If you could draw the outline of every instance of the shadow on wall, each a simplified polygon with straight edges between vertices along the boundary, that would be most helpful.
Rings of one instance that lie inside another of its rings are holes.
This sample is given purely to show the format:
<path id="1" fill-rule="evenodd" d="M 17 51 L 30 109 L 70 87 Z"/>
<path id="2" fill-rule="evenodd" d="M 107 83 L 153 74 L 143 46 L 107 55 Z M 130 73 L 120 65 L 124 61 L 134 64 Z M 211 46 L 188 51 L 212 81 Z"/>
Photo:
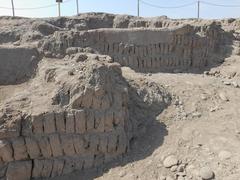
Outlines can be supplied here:
<path id="1" fill-rule="evenodd" d="M 168 133 L 164 124 L 159 122 L 155 122 L 145 128 L 147 129 L 147 130 L 145 134 L 139 137 L 133 141 L 131 143 L 131 151 L 125 155 L 124 156 L 123 158 L 119 158 L 103 167 L 96 169 L 87 170 L 84 172 L 80 172 L 76 171 L 70 174 L 60 177 L 56 177 L 48 180 L 70 180 L 68 179 L 75 180 L 92 180 L 103 175 L 104 173 L 108 172 L 109 169 L 119 166 L 123 166 L 129 163 L 140 160 L 144 159 L 152 154 L 154 151 L 156 149 L 163 144 L 164 140 L 164 137 L 168 135 Z"/>
<path id="2" fill-rule="evenodd" d="M 112 45 L 114 50 L 114 45 L 105 44 L 103 52 L 100 51 L 101 53 L 110 55 L 113 59 L 113 61 L 120 63 L 123 66 L 129 67 L 137 72 L 148 73 L 155 73 L 159 72 L 168 73 L 193 73 L 200 74 L 222 64 L 227 57 L 231 56 L 233 49 L 233 37 L 232 33 L 224 32 L 219 33 L 218 30 L 215 34 L 208 37 L 202 37 L 197 34 L 193 34 L 189 37 L 187 36 L 177 35 L 173 43 L 161 43 L 138 46 L 121 43 L 118 48 L 122 50 L 116 54 L 110 51 Z M 179 36 L 183 39 L 178 39 L 178 36 Z"/>
<path id="3" fill-rule="evenodd" d="M 130 97 L 129 110 L 130 118 L 134 125 L 135 125 L 133 138 L 130 142 L 130 151 L 126 154 L 121 157 L 116 158 L 115 160 L 97 169 L 84 170 L 84 172 L 76 171 L 70 174 L 60 177 L 53 178 L 50 180 L 65 180 L 69 179 L 74 180 L 92 180 L 96 178 L 101 176 L 113 167 L 122 166 L 132 162 L 144 159 L 149 156 L 153 153 L 155 149 L 162 145 L 164 141 L 164 137 L 168 135 L 168 132 L 164 124 L 156 120 L 156 118 L 170 103 L 171 99 L 170 95 L 165 92 L 155 84 L 149 84 L 144 88 L 137 86 L 130 85 L 129 92 Z M 147 96 L 152 96 L 151 102 L 143 99 Z M 152 86 L 151 92 L 146 92 L 149 88 L 148 86 Z M 160 94 L 156 91 L 161 91 L 161 94 Z M 154 94 L 157 94 L 154 98 Z"/>
<path id="4" fill-rule="evenodd" d="M 63 55 L 68 54 L 68 48 L 75 48 L 77 52 L 78 47 L 85 48 L 91 48 L 98 52 L 98 53 L 111 56 L 114 62 L 117 62 L 124 66 L 130 67 L 136 71 L 141 72 L 184 72 L 201 73 L 207 69 L 217 66 L 224 61 L 225 58 L 229 56 L 233 42 L 233 37 L 232 33 L 225 32 L 221 27 L 215 23 L 212 24 L 201 26 L 186 25 L 173 28 L 157 28 L 153 29 L 149 28 L 119 29 L 111 29 L 113 28 L 82 31 L 75 32 L 67 31 L 63 31 L 55 32 L 55 36 L 45 42 L 42 47 L 45 52 L 51 52 Z"/>
<path id="5" fill-rule="evenodd" d="M 24 47 L 16 47 L 12 48 L 8 47 L 1 47 L 0 50 L 0 85 L 12 85 L 19 84 L 25 82 L 29 79 L 35 75 L 35 71 L 36 71 L 39 60 L 39 54 L 36 48 Z"/>

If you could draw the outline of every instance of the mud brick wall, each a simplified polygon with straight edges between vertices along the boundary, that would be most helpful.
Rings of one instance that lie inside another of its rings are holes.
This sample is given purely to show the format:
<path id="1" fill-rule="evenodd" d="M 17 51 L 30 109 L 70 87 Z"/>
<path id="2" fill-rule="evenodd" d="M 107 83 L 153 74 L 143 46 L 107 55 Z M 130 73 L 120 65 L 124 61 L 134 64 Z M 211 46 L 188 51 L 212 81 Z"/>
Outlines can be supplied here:
<path id="1" fill-rule="evenodd" d="M 44 50 L 56 53 L 63 53 L 69 47 L 90 47 L 96 50 L 101 54 L 105 54 L 109 55 L 117 62 L 124 66 L 128 66 L 136 70 L 147 71 L 171 70 L 181 68 L 200 68 L 206 66 L 211 63 L 211 54 L 214 53 L 218 46 L 221 36 L 221 31 L 218 27 L 196 28 L 189 25 L 178 28 L 171 28 L 151 29 L 147 28 L 133 29 L 104 29 L 84 31 L 79 32 L 75 31 L 70 32 L 56 32 L 53 39 L 45 42 L 43 45 Z"/>
<path id="2" fill-rule="evenodd" d="M 100 112 L 81 109 L 83 110 L 77 110 L 58 112 L 50 112 L 29 117 L 28 119 L 23 120 L 22 135 L 16 138 L 12 138 L 2 139 L 0 142 L 0 155 L 2 175 L 6 174 L 7 180 L 16 179 L 16 174 L 19 179 L 25 179 L 45 177 L 51 177 L 60 176 L 71 172 L 75 170 L 82 170 L 99 166 L 126 152 L 128 147 L 128 139 L 124 127 L 125 115 L 118 112 L 113 112 L 110 110 L 104 112 Z"/>
<path id="3" fill-rule="evenodd" d="M 95 69 L 90 75 L 93 78 L 85 78 L 85 84 L 79 84 L 76 81 L 77 88 L 88 86 L 85 90 L 79 92 L 75 89 L 70 90 L 71 97 L 68 106 L 64 107 L 57 107 L 45 112 L 40 112 L 32 107 L 32 111 L 26 114 L 22 113 L 18 116 L 14 114 L 9 117 L 13 123 L 12 129 L 7 124 L 5 129 L 1 123 L 0 134 L 0 179 L 5 178 L 9 180 L 25 180 L 37 178 L 44 178 L 60 176 L 71 172 L 75 170 L 83 170 L 91 168 L 97 168 L 114 159 L 120 157 L 128 151 L 132 131 L 128 113 L 128 91 L 125 86 L 120 81 L 115 81 L 112 72 L 106 72 L 108 68 L 115 68 L 111 65 Z M 9 120 L 0 119 L 7 123 Z M 115 71 L 120 71 L 119 65 L 116 65 L 119 69 Z M 88 64 L 91 68 L 91 63 Z"/>
<path id="4" fill-rule="evenodd" d="M 22 82 L 30 78 L 34 73 L 36 69 L 38 61 L 39 61 L 39 56 L 38 52 L 36 48 L 24 47 L 14 47 L 1 46 L 0 49 L 0 85 L 3 84 L 3 85 L 10 84 L 14 84 Z"/>

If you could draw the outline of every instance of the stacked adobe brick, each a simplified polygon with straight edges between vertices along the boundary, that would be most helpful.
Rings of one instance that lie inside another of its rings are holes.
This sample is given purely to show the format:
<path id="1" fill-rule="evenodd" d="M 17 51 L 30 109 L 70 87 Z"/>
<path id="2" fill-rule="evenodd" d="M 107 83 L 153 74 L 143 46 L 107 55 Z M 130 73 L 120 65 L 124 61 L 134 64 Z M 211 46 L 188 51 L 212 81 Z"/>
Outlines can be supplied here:
<path id="1" fill-rule="evenodd" d="M 45 93 L 46 98 L 42 96 L 42 101 L 52 104 L 49 109 L 44 107 L 49 105 L 42 104 L 32 98 L 30 102 L 24 102 L 27 98 L 24 93 L 20 101 L 14 99 L 4 104 L 1 108 L 0 118 L 1 122 L 0 131 L 0 178 L 11 180 L 19 180 L 24 179 L 53 177 L 67 174 L 75 170 L 83 170 L 100 166 L 126 153 L 131 135 L 131 123 L 128 116 L 128 96 L 127 85 L 121 76 L 120 66 L 114 63 L 108 63 L 101 60 L 95 61 L 90 58 L 84 62 L 75 62 L 75 60 L 69 60 L 66 62 L 59 60 L 52 62 L 53 60 L 43 62 L 39 67 L 36 79 L 32 80 L 32 84 L 27 91 L 33 93 L 32 87 L 37 86 L 37 93 Z M 56 88 L 56 92 L 52 98 L 46 94 L 50 93 L 40 87 L 45 85 Z M 52 79 L 46 78 L 52 67 L 55 67 L 55 75 L 51 77 Z M 68 98 L 67 103 L 62 100 Z M 39 108 L 33 104 L 38 103 Z M 16 107 L 22 107 L 22 109 L 17 109 Z M 84 68 L 84 72 L 79 71 Z M 39 86 L 35 84 L 40 82 Z"/>
<path id="2" fill-rule="evenodd" d="M 221 44 L 222 43 L 221 39 L 224 34 L 220 27 L 214 24 L 196 27 L 188 25 L 168 28 L 153 28 L 113 29 L 109 28 L 105 29 L 90 30 L 84 31 L 61 31 L 55 32 L 52 38 L 43 42 L 42 49 L 46 52 L 52 52 L 55 54 L 65 54 L 67 48 L 72 47 L 81 47 L 83 48 L 90 47 L 101 54 L 105 54 L 111 56 L 115 62 L 117 62 L 124 66 L 128 66 L 139 71 L 166 71 L 178 69 L 201 68 L 214 63 L 211 58 Z"/>
<path id="3" fill-rule="evenodd" d="M 220 46 L 224 44 L 223 40 L 225 35 L 222 29 L 214 23 L 205 25 L 201 24 L 178 26 L 185 23 L 166 19 L 152 22 L 151 20 L 137 19 L 133 17 L 125 18 L 120 22 L 113 16 L 92 14 L 91 18 L 85 17 L 81 19 L 62 18 L 33 23 L 31 28 L 25 28 L 24 33 L 15 26 L 16 33 L 1 33 L 0 37 L 5 37 L 1 43 L 6 43 L 5 45 L 0 47 L 0 62 L 4 66 L 0 66 L 1 71 L 0 84 L 13 84 L 25 81 L 32 77 L 25 92 L 19 92 L 8 101 L 0 104 L 0 179 L 19 180 L 60 176 L 76 170 L 82 170 L 94 167 L 99 167 L 103 164 L 123 154 L 128 150 L 130 141 L 136 132 L 137 126 L 145 121 L 145 118 L 141 119 L 142 113 L 141 108 L 152 109 L 153 105 L 148 107 L 136 105 L 136 100 L 130 103 L 139 110 L 131 114 L 135 117 L 129 117 L 130 112 L 128 91 L 132 94 L 138 95 L 133 89 L 142 89 L 138 87 L 129 87 L 122 77 L 120 65 L 112 63 L 106 61 L 115 61 L 124 66 L 128 66 L 138 71 L 169 71 L 180 69 L 202 68 L 212 63 L 216 53 L 221 50 Z M 163 107 L 160 103 L 167 104 L 171 101 L 153 96 L 158 100 L 157 107 L 159 114 Z M 157 96 L 165 96 L 161 88 L 151 93 Z M 97 54 L 86 55 L 78 52 L 96 52 Z M 37 61 L 40 55 L 46 55 L 41 62 Z M 22 44 L 31 44 L 32 48 L 23 47 Z M 135 98 L 143 104 L 141 97 Z M 39 53 L 35 51 L 38 44 Z M 153 88 L 151 83 L 147 89 Z M 54 57 L 49 60 L 45 57 Z M 10 70 L 6 72 L 6 67 Z M 99 54 L 109 55 L 110 57 Z M 16 60 L 20 61 L 16 64 Z"/>

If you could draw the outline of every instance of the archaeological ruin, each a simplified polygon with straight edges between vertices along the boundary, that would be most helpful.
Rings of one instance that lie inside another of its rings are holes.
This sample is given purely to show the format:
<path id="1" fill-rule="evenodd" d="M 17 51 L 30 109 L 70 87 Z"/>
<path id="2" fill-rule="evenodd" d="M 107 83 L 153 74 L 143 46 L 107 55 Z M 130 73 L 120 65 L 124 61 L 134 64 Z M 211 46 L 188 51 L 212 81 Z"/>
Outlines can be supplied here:
<path id="1" fill-rule="evenodd" d="M 202 72 L 207 68 L 217 66 L 229 52 L 228 45 L 232 43 L 232 35 L 225 28 L 225 21 L 184 20 L 172 20 L 165 17 L 153 18 L 139 18 L 130 16 L 93 13 L 91 14 L 83 14 L 77 17 L 69 17 L 41 19 L 36 19 L 0 17 L 0 87 L 13 87 L 17 93 L 6 91 L 0 98 L 0 179 L 15 180 L 24 180 L 62 176 L 77 170 L 81 171 L 102 166 L 131 151 L 131 140 L 139 133 L 137 128 L 151 122 L 143 117 L 150 117 L 147 111 L 158 107 L 155 113 L 159 113 L 171 103 L 171 96 L 164 87 L 157 87 L 153 84 L 146 84 L 141 87 L 125 79 L 122 75 L 121 67 L 127 66 L 136 71 L 145 73 L 160 72 L 172 73 L 177 72 Z M 151 97 L 151 101 L 147 101 L 145 97 Z M 232 23 L 233 30 L 236 27 Z"/>

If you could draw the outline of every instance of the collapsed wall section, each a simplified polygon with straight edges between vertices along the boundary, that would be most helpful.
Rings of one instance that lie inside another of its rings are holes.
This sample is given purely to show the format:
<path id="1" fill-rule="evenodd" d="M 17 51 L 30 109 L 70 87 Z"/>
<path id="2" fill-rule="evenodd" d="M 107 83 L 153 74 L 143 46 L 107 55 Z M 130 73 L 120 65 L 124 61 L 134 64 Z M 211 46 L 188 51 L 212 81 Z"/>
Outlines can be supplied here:
<path id="1" fill-rule="evenodd" d="M 56 32 L 51 40 L 44 42 L 42 48 L 43 46 L 44 51 L 49 51 L 58 54 L 64 53 L 68 47 L 90 47 L 102 54 L 106 54 L 111 56 L 115 62 L 119 62 L 122 66 L 128 66 L 136 70 L 143 71 L 167 71 L 177 69 L 201 68 L 213 63 L 211 58 L 211 54 L 215 53 L 219 46 L 223 35 L 221 29 L 217 26 L 200 27 L 200 31 L 195 29 L 190 24 L 182 27 L 167 29 L 103 29 L 84 31 Z"/>

